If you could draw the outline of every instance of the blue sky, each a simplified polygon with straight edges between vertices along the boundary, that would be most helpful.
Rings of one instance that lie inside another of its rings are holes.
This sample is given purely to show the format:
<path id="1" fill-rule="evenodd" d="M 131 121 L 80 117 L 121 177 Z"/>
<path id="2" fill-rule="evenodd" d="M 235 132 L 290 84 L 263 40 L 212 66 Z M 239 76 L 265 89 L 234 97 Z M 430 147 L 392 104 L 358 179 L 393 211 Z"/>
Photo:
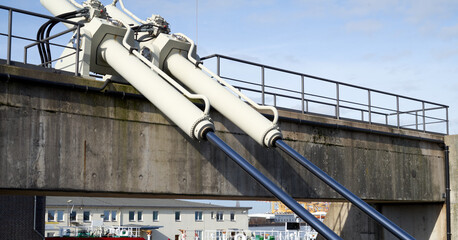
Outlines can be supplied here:
<path id="1" fill-rule="evenodd" d="M 449 105 L 450 133 L 458 135 L 458 0 L 352 0 L 348 1 L 328 0 L 294 0 L 286 1 L 264 0 L 198 0 L 198 33 L 196 37 L 196 0 L 172 0 L 165 1 L 151 0 L 124 0 L 125 6 L 143 20 L 153 14 L 160 14 L 170 23 L 172 32 L 181 32 L 198 41 L 198 53 L 202 56 L 217 53 L 340 81 L 393 93 Z M 0 4 L 48 14 L 37 0 L 2 0 Z M 106 5 L 112 1 L 101 1 Z"/>

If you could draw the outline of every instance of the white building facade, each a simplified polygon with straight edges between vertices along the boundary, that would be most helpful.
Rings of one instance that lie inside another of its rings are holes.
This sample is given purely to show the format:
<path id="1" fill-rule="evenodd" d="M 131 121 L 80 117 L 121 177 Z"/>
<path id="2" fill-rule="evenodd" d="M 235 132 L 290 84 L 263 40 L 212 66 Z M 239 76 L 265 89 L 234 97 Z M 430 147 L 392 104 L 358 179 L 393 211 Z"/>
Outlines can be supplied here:
<path id="1" fill-rule="evenodd" d="M 69 226 L 77 226 L 81 227 L 100 226 L 136 227 L 143 230 L 136 229 L 136 235 L 146 238 L 146 230 L 152 230 L 152 240 L 203 240 L 204 236 L 210 234 L 216 239 L 230 232 L 241 232 L 248 231 L 248 207 L 228 207 L 169 199 L 94 198 L 78 197 L 46 197 L 46 236 L 58 236 Z"/>

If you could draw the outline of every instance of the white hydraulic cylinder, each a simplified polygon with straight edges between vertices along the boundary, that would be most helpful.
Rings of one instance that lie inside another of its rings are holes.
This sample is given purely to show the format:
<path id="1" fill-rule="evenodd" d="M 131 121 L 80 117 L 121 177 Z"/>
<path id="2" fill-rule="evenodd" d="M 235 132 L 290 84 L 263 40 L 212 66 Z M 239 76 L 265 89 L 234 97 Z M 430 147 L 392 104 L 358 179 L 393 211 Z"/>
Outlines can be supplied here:
<path id="1" fill-rule="evenodd" d="M 119 9 L 114 5 L 110 4 L 111 5 L 106 5 L 105 8 L 110 17 L 119 21 L 123 23 L 124 24 L 128 24 L 132 26 L 137 26 L 140 24 Z"/>
<path id="2" fill-rule="evenodd" d="M 80 9 L 76 7 L 76 6 L 69 1 L 65 0 L 40 0 L 40 2 L 52 15 L 57 16 L 61 14 L 76 11 Z M 78 17 L 80 18 L 75 18 L 71 19 L 72 21 L 77 22 L 84 20 L 84 17 Z M 69 28 L 73 27 L 73 25 L 66 23 L 62 23 L 67 27 Z"/>
<path id="3" fill-rule="evenodd" d="M 125 48 L 116 40 L 112 38 L 103 41 L 100 46 L 100 53 L 103 59 L 125 79 L 130 83 L 171 120 L 180 128 L 192 138 L 203 139 L 206 132 L 214 129 L 213 124 L 205 114 L 197 107 L 165 81 Z M 118 40 L 122 40 L 120 37 Z"/>
<path id="4" fill-rule="evenodd" d="M 165 61 L 164 67 L 175 77 L 194 92 L 205 96 L 209 99 L 210 103 L 214 108 L 231 121 L 256 141 L 260 144 L 268 147 L 272 147 L 275 140 L 282 136 L 277 126 L 247 104 L 239 99 L 216 81 L 212 79 L 179 53 L 172 53 Z"/>

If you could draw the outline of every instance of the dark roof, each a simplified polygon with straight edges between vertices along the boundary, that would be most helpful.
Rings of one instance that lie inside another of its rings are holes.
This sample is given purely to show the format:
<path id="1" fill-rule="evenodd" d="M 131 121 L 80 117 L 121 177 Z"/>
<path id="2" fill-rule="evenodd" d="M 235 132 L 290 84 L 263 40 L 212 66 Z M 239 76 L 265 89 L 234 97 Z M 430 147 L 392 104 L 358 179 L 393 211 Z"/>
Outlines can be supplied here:
<path id="1" fill-rule="evenodd" d="M 69 196 L 65 197 L 48 196 L 46 199 L 46 206 L 65 206 L 69 205 L 73 206 L 81 206 L 104 207 L 108 206 L 119 207 L 140 207 L 163 208 L 193 208 L 224 209 L 234 209 L 247 210 L 252 208 L 250 207 L 231 207 L 209 204 L 179 200 L 171 199 L 158 199 L 136 198 L 113 198 L 91 197 L 77 197 Z M 66 202 L 72 200 L 71 204 Z"/>

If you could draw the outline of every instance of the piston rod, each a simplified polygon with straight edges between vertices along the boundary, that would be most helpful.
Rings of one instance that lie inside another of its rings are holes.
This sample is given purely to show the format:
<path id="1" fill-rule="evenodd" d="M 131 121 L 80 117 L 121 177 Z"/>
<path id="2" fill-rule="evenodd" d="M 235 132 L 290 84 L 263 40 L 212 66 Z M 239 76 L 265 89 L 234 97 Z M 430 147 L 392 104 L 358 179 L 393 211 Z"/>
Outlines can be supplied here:
<path id="1" fill-rule="evenodd" d="M 248 162 L 218 137 L 214 134 L 216 133 L 210 131 L 206 135 L 207 140 L 214 145 L 220 149 L 229 157 L 235 162 L 245 171 L 249 174 L 259 183 L 263 186 L 296 214 L 326 238 L 332 240 L 337 239 L 341 239 L 340 237 L 305 209 L 296 201 L 290 196 L 282 190 Z"/>
<path id="2" fill-rule="evenodd" d="M 407 240 L 413 240 L 415 239 L 402 229 L 388 219 L 354 194 L 339 183 L 315 165 L 292 148 L 282 140 L 279 139 L 273 144 L 280 149 L 290 156 L 325 183 L 332 188 L 337 192 L 380 224 L 393 234 L 400 239 Z"/>

